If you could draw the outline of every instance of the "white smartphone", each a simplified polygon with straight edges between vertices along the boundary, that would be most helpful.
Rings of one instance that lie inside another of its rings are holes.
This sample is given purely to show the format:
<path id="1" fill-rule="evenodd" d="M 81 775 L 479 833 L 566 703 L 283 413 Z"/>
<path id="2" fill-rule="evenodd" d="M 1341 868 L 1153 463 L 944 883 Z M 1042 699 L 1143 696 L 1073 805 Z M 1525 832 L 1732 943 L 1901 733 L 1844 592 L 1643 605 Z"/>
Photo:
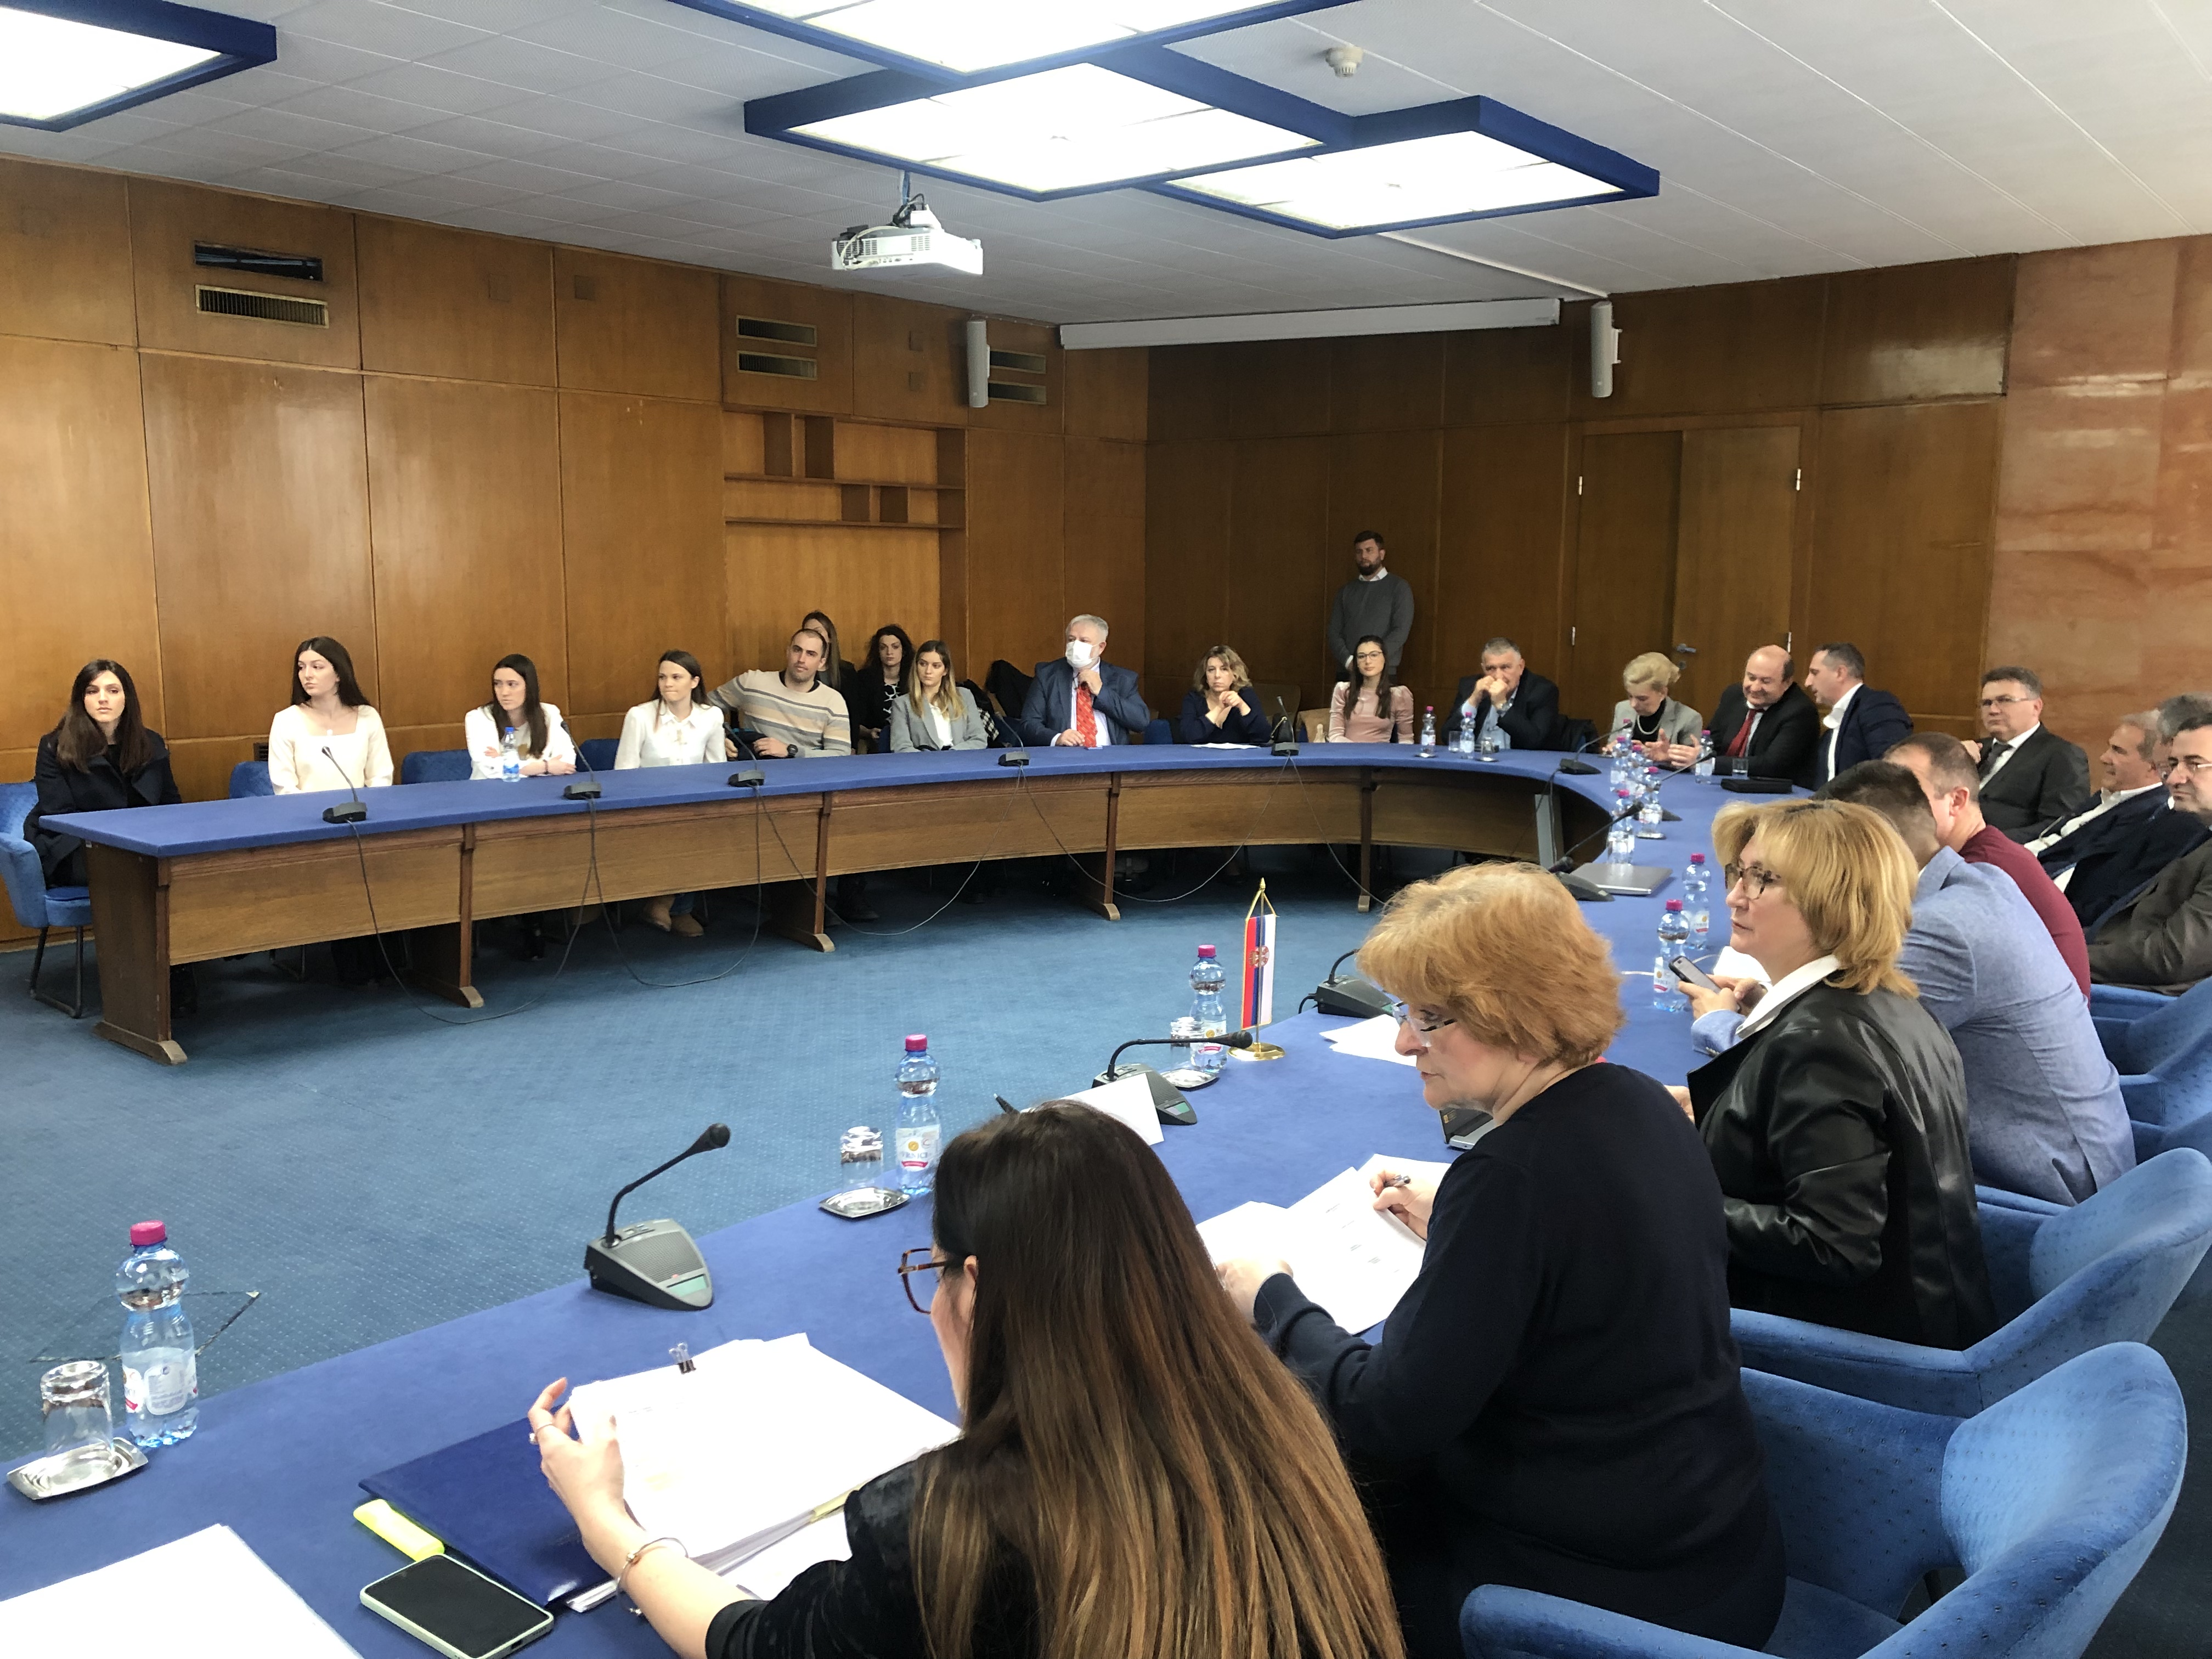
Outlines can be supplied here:
<path id="1" fill-rule="evenodd" d="M 364 1587 L 359 1595 L 362 1604 L 450 1659 L 500 1659 L 548 1632 L 555 1621 L 552 1613 L 442 1553 L 427 1557 Z"/>

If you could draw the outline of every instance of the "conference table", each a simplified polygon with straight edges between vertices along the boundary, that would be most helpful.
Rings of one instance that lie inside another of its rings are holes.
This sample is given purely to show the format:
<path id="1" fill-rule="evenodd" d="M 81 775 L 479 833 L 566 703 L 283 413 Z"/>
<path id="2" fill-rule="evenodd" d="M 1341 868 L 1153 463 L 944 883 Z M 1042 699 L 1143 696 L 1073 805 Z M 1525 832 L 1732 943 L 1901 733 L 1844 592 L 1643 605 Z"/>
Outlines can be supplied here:
<path id="1" fill-rule="evenodd" d="M 46 823 L 87 842 L 103 1013 L 96 1034 L 168 1065 L 187 1059 L 171 1024 L 171 967 L 374 933 L 399 936 L 417 984 L 465 1007 L 483 1005 L 471 976 L 474 922 L 683 892 L 775 884 L 769 924 L 787 937 L 826 952 L 829 882 L 845 874 L 992 860 L 1064 856 L 1075 865 L 1078 899 L 1115 921 L 1115 861 L 1122 850 L 1317 843 L 1355 848 L 1356 903 L 1366 910 L 1376 846 L 1425 847 L 1547 861 L 1601 827 L 1612 800 L 1603 775 L 1559 774 L 1558 754 L 1516 750 L 1486 759 L 1418 756 L 1406 745 L 1320 744 L 1284 758 L 1262 747 L 1163 745 L 1030 750 L 1020 767 L 990 749 L 767 762 L 747 786 L 736 763 L 603 773 L 597 801 L 567 800 L 564 777 L 404 785 L 363 792 L 368 817 L 356 826 L 325 823 L 324 811 L 349 799 L 337 791 L 53 816 Z"/>
<path id="2" fill-rule="evenodd" d="M 700 1241 L 717 1286 L 714 1305 L 699 1313 L 654 1310 L 570 1284 L 206 1399 L 192 1440 L 153 1454 L 148 1468 L 112 1486 L 36 1507 L 0 1493 L 0 1598 L 77 1575 L 219 1522 L 228 1525 L 367 1659 L 420 1659 L 422 1645 L 358 1605 L 360 1587 L 403 1565 L 398 1553 L 351 1520 L 362 1477 L 508 1424 L 526 1455 L 525 1409 L 544 1384 L 562 1375 L 578 1383 L 663 1365 L 679 1340 L 696 1352 L 729 1340 L 805 1333 L 815 1346 L 941 1415 L 957 1418 L 930 1322 L 910 1310 L 893 1273 L 902 1249 L 930 1240 L 927 1200 L 860 1223 L 836 1219 L 805 1200 L 709 1234 Z M 1199 1220 L 1251 1199 L 1286 1205 L 1372 1154 L 1436 1159 L 1449 1156 L 1410 1066 L 1338 1054 L 1321 1032 L 1348 1022 L 1304 1012 L 1265 1028 L 1282 1060 L 1231 1063 L 1214 1085 L 1193 1096 L 1198 1123 L 1166 1128 L 1158 1152 Z M 1656 896 L 1584 905 L 1579 912 L 1613 943 L 1629 1021 L 1607 1057 L 1677 1083 L 1697 1064 L 1686 1014 L 1655 1009 L 1646 977 L 1664 888 Z M 659 1638 L 617 1598 L 586 1614 L 562 1613 L 537 1654 L 665 1656 Z M 1729 798 L 1704 779 L 1670 780 L 1665 799 L 1680 816 L 1644 859 L 1680 868 L 1692 850 L 1709 849 L 1711 813 Z M 988 1078 L 951 1081 L 951 1097 L 981 1101 L 994 1086 Z M 567 1234 L 544 1241 L 552 1256 L 570 1257 L 576 1241 Z M 1527 757 L 1523 779 L 1555 757 Z"/>

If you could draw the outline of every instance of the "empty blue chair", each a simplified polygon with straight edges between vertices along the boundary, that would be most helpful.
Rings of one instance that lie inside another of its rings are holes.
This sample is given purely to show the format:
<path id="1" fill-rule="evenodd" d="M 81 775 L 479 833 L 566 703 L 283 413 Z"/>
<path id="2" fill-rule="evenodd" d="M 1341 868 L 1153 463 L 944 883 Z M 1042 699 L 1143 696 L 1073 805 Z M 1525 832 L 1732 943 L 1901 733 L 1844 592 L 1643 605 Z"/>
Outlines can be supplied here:
<path id="1" fill-rule="evenodd" d="M 28 782 L 0 783 L 0 871 L 17 924 L 38 932 L 29 983 L 30 994 L 39 1001 L 78 1018 L 84 1010 L 84 933 L 94 919 L 88 889 L 79 885 L 48 889 L 39 853 L 24 836 L 24 823 L 38 801 L 35 784 Z M 65 1003 L 40 988 L 40 974 L 49 933 L 57 927 L 75 931 L 75 988 L 73 1002 Z"/>
<path id="2" fill-rule="evenodd" d="M 431 782 L 466 781 L 471 775 L 471 759 L 465 749 L 433 751 L 410 751 L 402 757 L 398 781 L 404 785 Z"/>
<path id="3" fill-rule="evenodd" d="M 2076 1659 L 2162 1534 L 2180 1489 L 2188 1436 L 2181 1395 L 2166 1364 L 2152 1349 L 2128 1342 L 2081 1356 L 1967 1421 L 1913 1413 L 1749 1371 L 1743 1379 L 1767 1459 L 1770 1492 L 1784 1532 L 1790 1576 L 1780 1621 L 1762 1652 L 1788 1659 Z M 1486 1585 L 1471 1595 L 1461 1615 L 1464 1651 L 1474 1659 L 1747 1659 L 1751 1651 L 1528 1590 Z M 1967 1577 L 1905 1626 L 1895 1619 L 1917 1581 L 1931 1570 L 1956 1566 Z"/>
<path id="4" fill-rule="evenodd" d="M 231 799 L 273 796 L 274 792 L 267 763 L 264 761 L 245 761 L 234 765 L 230 776 L 228 793 Z"/>
<path id="5" fill-rule="evenodd" d="M 1167 718 L 1155 718 L 1147 724 L 1141 740 L 1146 745 L 1171 744 L 1174 740 L 1171 723 Z"/>
<path id="6" fill-rule="evenodd" d="M 2185 1290 L 2212 1243 L 2212 1162 L 2194 1149 L 2177 1148 L 2143 1164 L 2076 1206 L 2031 1208 L 1993 1204 L 1981 1207 L 1982 1234 L 2000 1328 L 1964 1352 L 1922 1346 L 1762 1313 L 1735 1310 L 1731 1323 L 1746 1366 L 1905 1408 L 1966 1417 L 1984 1410 L 2076 1356 L 2111 1341 L 2146 1340 Z"/>
<path id="7" fill-rule="evenodd" d="M 2096 984 L 2091 987 L 2090 1010 L 2100 1028 L 2108 1023 L 2121 1026 L 2139 1019 L 2176 1000 L 2171 994 L 2137 988 Z"/>
<path id="8" fill-rule="evenodd" d="M 613 769 L 618 746 L 618 739 L 600 738 L 582 740 L 578 746 L 582 761 L 592 772 L 605 772 Z"/>

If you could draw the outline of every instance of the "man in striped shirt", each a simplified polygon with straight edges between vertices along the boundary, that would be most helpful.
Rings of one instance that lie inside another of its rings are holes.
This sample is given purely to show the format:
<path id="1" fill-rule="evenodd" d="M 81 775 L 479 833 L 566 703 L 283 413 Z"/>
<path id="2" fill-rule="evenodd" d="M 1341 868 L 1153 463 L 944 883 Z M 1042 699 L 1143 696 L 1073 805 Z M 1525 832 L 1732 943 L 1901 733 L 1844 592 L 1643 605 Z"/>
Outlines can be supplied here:
<path id="1" fill-rule="evenodd" d="M 741 726 L 763 734 L 754 751 L 763 757 L 845 756 L 852 753 L 848 713 L 843 697 L 817 678 L 827 653 L 827 640 L 813 629 L 802 628 L 792 635 L 787 647 L 787 665 L 782 672 L 746 671 L 712 693 L 714 703 L 737 713 Z"/>

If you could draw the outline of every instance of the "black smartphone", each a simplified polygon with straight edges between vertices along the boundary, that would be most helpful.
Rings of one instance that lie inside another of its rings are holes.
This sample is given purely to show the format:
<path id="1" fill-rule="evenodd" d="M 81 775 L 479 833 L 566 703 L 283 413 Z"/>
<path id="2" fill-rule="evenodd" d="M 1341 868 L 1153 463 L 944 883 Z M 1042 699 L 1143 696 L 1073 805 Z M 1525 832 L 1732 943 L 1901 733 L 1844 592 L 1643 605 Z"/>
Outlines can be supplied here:
<path id="1" fill-rule="evenodd" d="M 1679 955 L 1670 961 L 1669 969 L 1677 980 L 1693 985 L 1705 991 L 1717 991 L 1720 988 L 1713 979 L 1686 955 Z"/>
<path id="2" fill-rule="evenodd" d="M 427 1557 L 364 1587 L 359 1595 L 363 1605 L 451 1659 L 499 1659 L 545 1634 L 554 1625 L 553 1613 L 450 1556 L 441 1553 Z"/>

